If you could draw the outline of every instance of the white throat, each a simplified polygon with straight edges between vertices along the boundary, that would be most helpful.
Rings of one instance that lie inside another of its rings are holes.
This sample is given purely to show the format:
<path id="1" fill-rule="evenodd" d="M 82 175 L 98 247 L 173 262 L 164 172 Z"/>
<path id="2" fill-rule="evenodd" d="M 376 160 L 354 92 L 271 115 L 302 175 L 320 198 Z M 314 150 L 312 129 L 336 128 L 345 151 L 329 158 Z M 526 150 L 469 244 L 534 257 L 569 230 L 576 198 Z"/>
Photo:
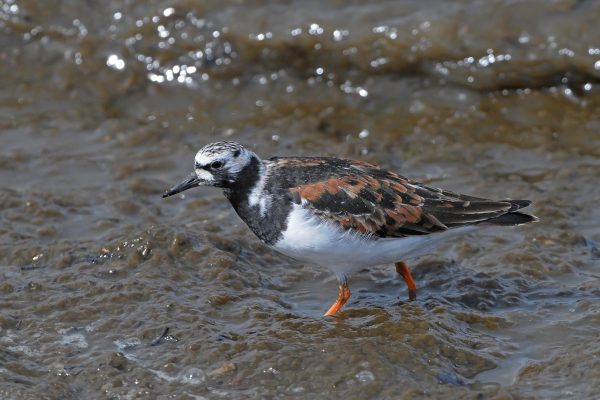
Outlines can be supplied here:
<path id="1" fill-rule="evenodd" d="M 265 166 L 261 161 L 259 172 L 259 179 L 251 190 L 248 197 L 248 204 L 251 206 L 259 206 L 260 215 L 264 216 L 270 207 L 272 200 L 271 196 L 263 193 L 266 183 L 268 179 L 268 174 Z"/>

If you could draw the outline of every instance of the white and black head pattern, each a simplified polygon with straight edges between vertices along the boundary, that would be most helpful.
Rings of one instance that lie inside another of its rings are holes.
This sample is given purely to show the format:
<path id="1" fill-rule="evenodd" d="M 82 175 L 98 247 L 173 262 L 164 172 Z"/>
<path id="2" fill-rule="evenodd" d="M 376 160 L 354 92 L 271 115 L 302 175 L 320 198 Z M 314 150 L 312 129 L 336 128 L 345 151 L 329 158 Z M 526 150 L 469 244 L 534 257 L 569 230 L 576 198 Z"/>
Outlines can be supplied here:
<path id="1" fill-rule="evenodd" d="M 209 144 L 200 149 L 195 156 L 194 165 L 194 172 L 179 183 L 164 193 L 163 197 L 168 197 L 194 187 L 201 186 L 211 186 L 229 189 L 235 186 L 241 181 L 247 180 L 247 175 L 252 174 L 255 178 L 260 167 L 261 162 L 257 155 L 236 142 L 222 141 Z"/>
<path id="2" fill-rule="evenodd" d="M 201 185 L 206 186 L 213 186 L 227 188 L 236 181 L 241 171 L 252 162 L 256 155 L 239 144 L 234 142 L 225 141 L 208 144 L 198 151 L 195 157 L 194 171 Z"/>

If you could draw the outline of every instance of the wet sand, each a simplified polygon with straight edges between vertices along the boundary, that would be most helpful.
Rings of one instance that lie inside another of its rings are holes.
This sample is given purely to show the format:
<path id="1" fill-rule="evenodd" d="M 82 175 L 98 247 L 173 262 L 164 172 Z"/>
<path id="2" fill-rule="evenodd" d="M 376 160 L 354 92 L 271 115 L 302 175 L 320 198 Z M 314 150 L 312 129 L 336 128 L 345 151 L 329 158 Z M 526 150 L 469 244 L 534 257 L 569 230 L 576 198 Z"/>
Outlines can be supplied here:
<path id="1" fill-rule="evenodd" d="M 572 1 L 485 1 L 332 2 L 300 1 L 277 5 L 256 0 L 228 5 L 203 1 L 151 2 L 3 1 L 0 12 L 0 399 L 150 398 L 210 399 L 283 398 L 509 399 L 596 398 L 600 388 L 600 185 L 600 3 Z M 224 139 L 242 142 L 263 157 L 279 155 L 333 155 L 366 160 L 438 187 L 493 198 L 529 198 L 540 223 L 514 228 L 492 228 L 465 234 L 432 249 L 430 254 L 411 266 L 419 289 L 417 301 L 408 303 L 405 285 L 390 265 L 363 271 L 351 277 L 353 297 L 337 319 L 320 317 L 337 295 L 337 283 L 328 271 L 291 260 L 266 248 L 248 231 L 218 190 L 197 189 L 164 201 L 159 195 L 191 170 L 195 151 L 208 142 Z"/>

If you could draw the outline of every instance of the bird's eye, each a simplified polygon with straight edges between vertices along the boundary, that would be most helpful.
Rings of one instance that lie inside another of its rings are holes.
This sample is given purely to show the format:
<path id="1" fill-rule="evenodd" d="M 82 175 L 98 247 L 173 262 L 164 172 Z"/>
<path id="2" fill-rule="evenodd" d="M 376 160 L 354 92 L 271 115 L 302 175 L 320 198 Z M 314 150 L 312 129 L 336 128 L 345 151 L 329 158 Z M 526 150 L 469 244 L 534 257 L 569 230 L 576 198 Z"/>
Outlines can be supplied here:
<path id="1" fill-rule="evenodd" d="M 220 161 L 215 161 L 210 164 L 211 169 L 218 169 L 222 167 L 223 163 Z"/>

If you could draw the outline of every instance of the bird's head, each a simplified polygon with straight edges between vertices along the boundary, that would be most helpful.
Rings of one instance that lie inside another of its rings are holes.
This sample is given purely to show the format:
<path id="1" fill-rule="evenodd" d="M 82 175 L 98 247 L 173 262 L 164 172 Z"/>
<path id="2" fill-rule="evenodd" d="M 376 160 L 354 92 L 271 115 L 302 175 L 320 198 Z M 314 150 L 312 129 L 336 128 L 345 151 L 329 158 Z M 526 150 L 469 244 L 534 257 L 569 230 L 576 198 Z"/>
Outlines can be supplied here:
<path id="1" fill-rule="evenodd" d="M 242 170 L 253 162 L 253 159 L 259 160 L 253 152 L 248 150 L 238 143 L 226 141 L 222 141 L 209 144 L 200 149 L 195 156 L 194 172 L 177 184 L 163 194 L 163 198 L 168 197 L 194 187 L 199 186 L 209 186 L 225 188 L 229 188 L 235 185 Z"/>

